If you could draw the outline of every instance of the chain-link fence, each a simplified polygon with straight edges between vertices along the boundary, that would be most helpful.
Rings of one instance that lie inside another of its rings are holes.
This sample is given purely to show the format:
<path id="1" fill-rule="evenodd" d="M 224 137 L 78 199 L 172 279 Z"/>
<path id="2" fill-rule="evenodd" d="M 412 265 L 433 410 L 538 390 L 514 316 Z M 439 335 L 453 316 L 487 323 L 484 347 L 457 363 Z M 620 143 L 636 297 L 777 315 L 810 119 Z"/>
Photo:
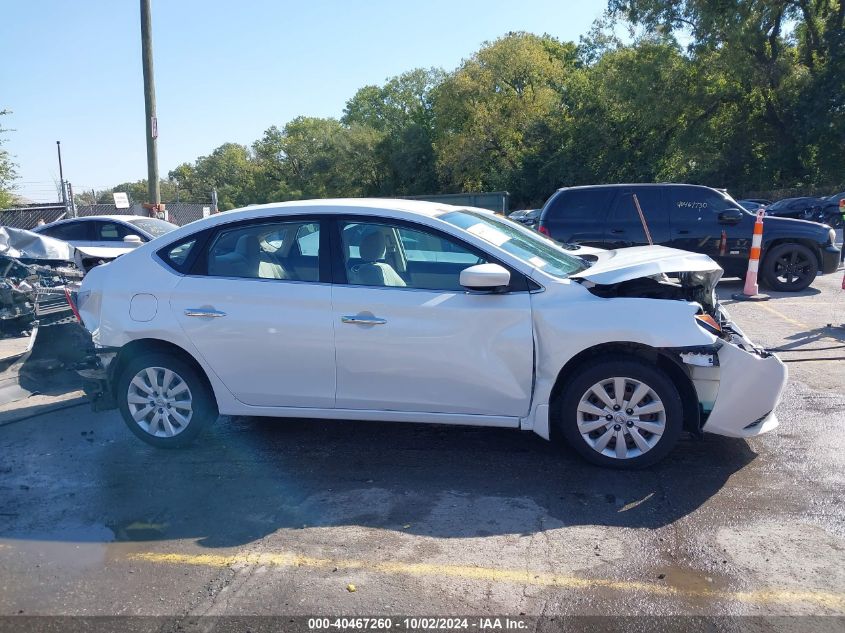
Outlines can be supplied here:
<path id="1" fill-rule="evenodd" d="M 0 225 L 31 230 L 41 222 L 49 223 L 68 217 L 63 204 L 50 204 L 48 205 L 29 205 L 0 211 Z M 211 211 L 210 204 L 194 203 L 167 203 L 166 207 L 168 220 L 180 226 L 199 219 Z M 114 204 L 100 204 L 77 206 L 77 216 L 82 217 L 101 215 L 127 215 L 149 217 L 149 210 L 136 203 L 125 209 L 117 209 Z"/>

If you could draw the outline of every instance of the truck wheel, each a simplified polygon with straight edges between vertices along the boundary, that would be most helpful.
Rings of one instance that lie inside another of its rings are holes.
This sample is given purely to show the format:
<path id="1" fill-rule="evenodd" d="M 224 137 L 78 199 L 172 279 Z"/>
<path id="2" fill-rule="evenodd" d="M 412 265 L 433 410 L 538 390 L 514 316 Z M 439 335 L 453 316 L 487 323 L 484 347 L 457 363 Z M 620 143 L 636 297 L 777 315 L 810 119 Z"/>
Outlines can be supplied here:
<path id="1" fill-rule="evenodd" d="M 762 279 L 767 286 L 773 290 L 784 292 L 796 292 L 804 289 L 810 285 L 816 277 L 818 269 L 818 261 L 812 251 L 804 245 L 795 243 L 778 244 L 767 253 L 762 263 Z"/>
<path id="2" fill-rule="evenodd" d="M 597 465 L 620 469 L 635 469 L 649 466 L 659 461 L 671 451 L 681 433 L 683 425 L 683 408 L 678 390 L 670 378 L 659 368 L 635 357 L 623 358 L 604 357 L 591 363 L 590 367 L 571 379 L 565 387 L 558 401 L 558 420 L 560 432 L 574 450 L 587 460 Z"/>
<path id="3" fill-rule="evenodd" d="M 135 435 L 147 443 L 160 448 L 173 448 L 187 446 L 208 426 L 218 417 L 216 402 L 212 392 L 193 367 L 178 357 L 163 353 L 157 352 L 141 355 L 129 362 L 122 372 L 116 384 L 118 406 L 126 424 Z"/>

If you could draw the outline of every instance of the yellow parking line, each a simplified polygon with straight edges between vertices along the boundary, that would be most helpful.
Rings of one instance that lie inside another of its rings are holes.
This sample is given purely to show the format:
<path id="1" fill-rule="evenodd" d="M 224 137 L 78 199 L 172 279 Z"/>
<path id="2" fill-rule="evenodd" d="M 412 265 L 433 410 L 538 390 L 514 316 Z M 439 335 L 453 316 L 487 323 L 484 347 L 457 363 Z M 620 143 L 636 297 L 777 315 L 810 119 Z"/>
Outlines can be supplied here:
<path id="1" fill-rule="evenodd" d="M 785 321 L 802 328 L 808 330 L 812 329 L 810 326 L 799 321 L 793 319 L 772 308 L 764 303 L 757 303 L 758 306 L 771 313 L 779 317 Z"/>
<path id="2" fill-rule="evenodd" d="M 639 591 L 653 595 L 698 598 L 718 598 L 750 603 L 799 603 L 812 604 L 845 613 L 845 594 L 781 588 L 767 588 L 751 591 L 737 592 L 703 589 L 682 589 L 671 586 L 647 582 L 578 577 L 528 570 L 490 568 L 474 566 L 395 562 L 379 562 L 348 559 L 334 559 L 318 558 L 291 553 L 238 554 L 234 555 L 162 553 L 149 552 L 131 555 L 129 559 L 146 562 L 194 565 L 213 567 L 252 566 L 322 569 L 356 570 L 423 577 L 448 577 L 472 580 L 502 582 L 526 585 L 536 585 L 574 589 L 594 589 L 599 588 L 622 591 Z"/>

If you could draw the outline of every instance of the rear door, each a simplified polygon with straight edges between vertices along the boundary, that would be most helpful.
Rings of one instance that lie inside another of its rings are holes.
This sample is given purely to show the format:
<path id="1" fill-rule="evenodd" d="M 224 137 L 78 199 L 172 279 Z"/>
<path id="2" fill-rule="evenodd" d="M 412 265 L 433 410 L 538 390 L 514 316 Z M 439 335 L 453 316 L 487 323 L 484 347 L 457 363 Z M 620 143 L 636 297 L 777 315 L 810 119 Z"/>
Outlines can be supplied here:
<path id="1" fill-rule="evenodd" d="M 667 244 L 670 239 L 670 228 L 669 215 L 664 199 L 662 187 L 656 186 L 619 188 L 605 226 L 605 246 L 613 249 L 648 244 L 646 231 L 635 204 L 634 195 L 639 203 L 649 232 L 654 244 Z"/>
<path id="2" fill-rule="evenodd" d="M 548 232 L 549 236 L 558 241 L 580 244 L 588 246 L 605 247 L 605 222 L 614 197 L 615 189 L 611 187 L 599 187 L 597 188 L 577 188 L 564 190 L 555 195 L 549 202 L 542 215 L 542 225 Z"/>
<path id="3" fill-rule="evenodd" d="M 238 400 L 248 405 L 276 407 L 332 408 L 335 400 L 335 354 L 331 304 L 330 265 L 326 233 L 319 218 L 286 216 L 221 226 L 209 239 L 191 271 L 178 282 L 170 302 L 180 326 L 215 373 Z"/>

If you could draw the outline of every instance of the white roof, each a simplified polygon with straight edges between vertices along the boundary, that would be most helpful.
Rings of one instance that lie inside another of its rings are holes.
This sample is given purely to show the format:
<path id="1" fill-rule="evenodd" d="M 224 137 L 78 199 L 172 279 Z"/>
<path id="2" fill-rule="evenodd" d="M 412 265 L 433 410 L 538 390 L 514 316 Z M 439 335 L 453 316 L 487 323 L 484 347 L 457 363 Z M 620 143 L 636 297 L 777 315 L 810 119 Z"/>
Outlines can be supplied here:
<path id="1" fill-rule="evenodd" d="M 375 198 L 337 198 L 335 199 L 316 199 L 291 201 L 248 206 L 224 212 L 224 214 L 243 213 L 261 210 L 307 207 L 312 207 L 316 211 L 342 208 L 353 209 L 376 209 L 400 211 L 433 217 L 460 208 L 472 208 L 465 205 L 458 206 L 437 202 L 418 200 Z M 477 209 L 482 211 L 493 212 L 485 209 Z"/>
<path id="2" fill-rule="evenodd" d="M 494 214 L 490 210 L 465 206 L 455 206 L 442 203 L 416 200 L 376 198 L 345 198 L 341 199 L 324 199 L 302 200 L 253 205 L 214 214 L 184 225 L 178 229 L 166 234 L 167 242 L 174 243 L 184 237 L 209 227 L 244 220 L 259 219 L 285 213 L 296 214 L 340 214 L 347 213 L 413 220 L 415 216 L 439 222 L 438 217 L 446 213 L 462 209 L 471 209 L 476 212 Z"/>

